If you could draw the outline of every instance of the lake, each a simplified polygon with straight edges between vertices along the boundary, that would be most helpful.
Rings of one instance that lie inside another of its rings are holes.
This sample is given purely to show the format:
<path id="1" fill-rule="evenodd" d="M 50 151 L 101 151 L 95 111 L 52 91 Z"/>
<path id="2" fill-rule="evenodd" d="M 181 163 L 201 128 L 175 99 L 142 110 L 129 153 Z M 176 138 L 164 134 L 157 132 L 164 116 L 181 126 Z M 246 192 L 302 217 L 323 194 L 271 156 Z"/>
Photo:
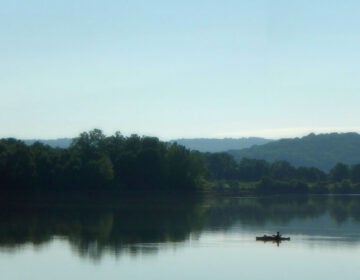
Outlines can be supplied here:
<path id="1" fill-rule="evenodd" d="M 91 279 L 259 279 L 360 279 L 360 268 L 357 264 L 360 253 L 360 196 L 331 196 L 281 197 L 245 198 L 237 197 L 189 199 L 185 197 L 149 197 L 145 198 L 133 197 L 107 201 L 61 203 L 57 202 L 15 203 L 1 206 L 0 221 L 0 264 L 1 278 L 9 280 L 16 279 L 38 280 Z M 290 236 L 292 240 L 279 243 L 255 241 L 255 237 L 265 234 L 274 234 L 279 231 L 285 236 Z"/>

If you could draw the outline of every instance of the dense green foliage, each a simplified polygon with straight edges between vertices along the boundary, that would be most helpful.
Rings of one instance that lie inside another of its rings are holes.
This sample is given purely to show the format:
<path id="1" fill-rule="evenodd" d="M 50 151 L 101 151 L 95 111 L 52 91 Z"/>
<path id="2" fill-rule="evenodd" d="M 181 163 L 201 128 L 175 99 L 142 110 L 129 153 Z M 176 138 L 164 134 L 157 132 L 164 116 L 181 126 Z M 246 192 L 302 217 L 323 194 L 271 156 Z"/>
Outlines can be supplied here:
<path id="1" fill-rule="evenodd" d="M 172 190 L 191 191 L 195 190 L 204 173 L 202 159 L 198 152 L 191 152 L 181 145 L 164 143 L 153 137 L 141 137 L 134 135 L 124 138 L 119 132 L 107 138 L 100 130 L 96 129 L 92 131 L 83 133 L 73 141 L 70 147 L 66 149 L 54 148 L 37 142 L 29 146 L 22 142 L 14 139 L 6 139 L 0 140 L 0 184 L 2 193 L 24 193 L 31 194 L 49 192 L 74 192 L 124 190 L 174 191 Z"/>
<path id="2" fill-rule="evenodd" d="M 322 134 L 318 135 L 312 134 L 302 138 L 287 139 L 283 139 L 265 144 L 251 147 L 246 149 L 229 151 L 230 154 L 234 156 L 237 161 L 239 161 L 243 158 L 262 159 L 271 162 L 282 160 L 288 161 L 288 162 L 295 166 L 315 167 L 327 172 L 337 163 L 340 162 L 351 165 L 360 162 L 360 135 L 356 133 L 333 133 L 329 134 Z"/>
<path id="3" fill-rule="evenodd" d="M 292 166 L 288 161 L 277 161 L 270 163 L 264 160 L 251 159 L 243 158 L 239 163 L 230 155 L 226 153 L 208 153 L 204 154 L 208 178 L 212 183 L 213 188 L 221 192 L 234 192 L 258 194 L 263 194 L 316 193 L 320 194 L 329 193 L 341 194 L 342 193 L 360 193 L 360 164 L 348 165 L 341 163 L 336 164 L 328 173 L 314 167 L 298 167 Z"/>
<path id="4" fill-rule="evenodd" d="M 264 160 L 243 158 L 239 163 L 229 153 L 203 153 L 191 151 L 176 143 L 167 143 L 153 137 L 140 137 L 136 135 L 125 137 L 118 133 L 112 136 L 107 137 L 100 130 L 96 129 L 89 132 L 85 132 L 73 141 L 69 148 L 64 149 L 51 147 L 38 142 L 28 145 L 21 141 L 14 139 L 0 139 L 0 194 L 22 196 L 50 194 L 63 195 L 74 193 L 85 195 L 91 194 L 102 195 L 116 191 L 179 192 L 209 191 L 226 192 L 234 192 L 248 194 L 321 193 L 360 193 L 360 164 L 349 165 L 342 163 L 338 163 L 327 173 L 314 167 L 296 167 L 285 161 L 268 162 Z"/>
<path id="5" fill-rule="evenodd" d="M 315 182 L 324 180 L 328 177 L 326 173 L 314 167 L 300 167 L 296 168 L 286 161 L 278 161 L 270 163 L 264 160 L 251 159 L 243 158 L 238 164 L 232 156 L 226 153 L 215 153 L 211 154 L 205 154 L 205 156 L 207 167 L 212 180 L 219 180 L 223 179 L 228 180 L 235 180 L 243 182 L 249 182 L 258 181 L 266 177 L 269 177 L 275 180 L 281 180 L 285 181 L 294 179 L 303 180 L 307 182 Z"/>

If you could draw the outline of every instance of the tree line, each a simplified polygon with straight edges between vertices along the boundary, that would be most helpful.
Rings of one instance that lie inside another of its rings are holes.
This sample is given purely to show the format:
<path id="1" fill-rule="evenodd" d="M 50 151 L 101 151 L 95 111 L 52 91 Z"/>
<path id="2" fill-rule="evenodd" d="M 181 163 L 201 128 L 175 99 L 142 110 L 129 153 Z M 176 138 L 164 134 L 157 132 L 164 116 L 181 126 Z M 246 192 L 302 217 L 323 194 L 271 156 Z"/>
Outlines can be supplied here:
<path id="1" fill-rule="evenodd" d="M 270 163 L 263 160 L 249 159 L 242 159 L 239 163 L 230 155 L 226 153 L 203 153 L 191 151 L 176 143 L 163 142 L 154 137 L 142 137 L 135 135 L 125 137 L 118 132 L 111 136 L 105 136 L 99 128 L 91 131 L 82 133 L 74 139 L 69 148 L 54 148 L 38 142 L 28 145 L 21 141 L 12 138 L 0 140 L 0 194 L 31 195 L 52 193 L 57 194 L 77 193 L 81 194 L 94 193 L 110 193 L 114 191 L 187 192 L 193 192 L 201 190 L 218 191 L 240 191 L 263 194 L 272 193 L 360 193 L 360 164 L 350 165 L 339 163 L 332 168 L 328 173 L 313 167 L 295 167 L 285 161 L 278 161 Z"/>
<path id="2" fill-rule="evenodd" d="M 253 183 L 253 188 L 247 191 L 261 194 L 280 193 L 334 193 L 338 194 L 345 193 L 360 193 L 360 164 L 349 165 L 342 163 L 337 163 L 328 173 L 314 167 L 295 167 L 288 162 L 283 160 L 270 163 L 264 160 L 243 158 L 239 163 L 232 156 L 227 153 L 206 153 L 205 160 L 210 180 L 222 183 L 216 185 L 218 190 L 226 190 L 227 185 L 229 191 L 242 189 L 238 182 L 249 183 Z"/>
<path id="3" fill-rule="evenodd" d="M 126 138 L 118 132 L 111 136 L 107 137 L 100 130 L 96 129 L 89 132 L 81 133 L 79 137 L 74 139 L 70 147 L 66 149 L 54 148 L 37 142 L 29 146 L 23 142 L 15 139 L 0 139 L 0 184 L 2 193 L 16 193 L 33 194 L 51 192 L 63 193 L 72 192 L 102 192 L 118 190 L 165 191 L 179 190 L 184 191 L 194 191 L 199 184 L 203 171 L 202 157 L 198 153 L 190 151 L 175 143 L 165 143 L 154 137 L 142 137 L 135 135 Z"/>

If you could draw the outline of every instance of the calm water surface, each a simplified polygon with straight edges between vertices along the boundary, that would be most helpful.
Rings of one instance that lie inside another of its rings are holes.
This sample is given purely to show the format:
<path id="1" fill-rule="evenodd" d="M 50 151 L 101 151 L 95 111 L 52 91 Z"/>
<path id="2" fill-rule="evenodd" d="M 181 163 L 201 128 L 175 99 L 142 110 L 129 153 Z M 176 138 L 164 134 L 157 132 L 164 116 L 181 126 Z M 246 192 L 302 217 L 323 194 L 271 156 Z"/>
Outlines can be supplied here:
<path id="1" fill-rule="evenodd" d="M 139 199 L 135 198 L 98 205 L 90 204 L 55 204 L 50 206 L 43 204 L 2 206 L 0 224 L 0 263 L 1 279 L 53 279 L 205 279 L 360 279 L 360 198 L 356 196 L 334 197 L 305 197 L 233 198 L 192 200 L 180 199 Z M 292 240 L 278 244 L 270 242 L 255 242 L 255 236 L 274 233 L 279 230 Z"/>

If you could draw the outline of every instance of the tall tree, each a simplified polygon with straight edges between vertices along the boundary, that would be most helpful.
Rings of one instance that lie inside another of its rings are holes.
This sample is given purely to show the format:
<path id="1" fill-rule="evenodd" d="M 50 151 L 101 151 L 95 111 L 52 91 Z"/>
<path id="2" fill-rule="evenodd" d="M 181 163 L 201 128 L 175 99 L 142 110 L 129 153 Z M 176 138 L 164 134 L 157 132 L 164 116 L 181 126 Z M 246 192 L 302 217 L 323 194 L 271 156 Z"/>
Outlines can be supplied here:
<path id="1" fill-rule="evenodd" d="M 334 181 L 335 182 L 340 182 L 344 180 L 349 178 L 350 173 L 349 166 L 345 164 L 341 163 L 338 163 L 330 170 L 329 175 L 330 179 Z"/>

